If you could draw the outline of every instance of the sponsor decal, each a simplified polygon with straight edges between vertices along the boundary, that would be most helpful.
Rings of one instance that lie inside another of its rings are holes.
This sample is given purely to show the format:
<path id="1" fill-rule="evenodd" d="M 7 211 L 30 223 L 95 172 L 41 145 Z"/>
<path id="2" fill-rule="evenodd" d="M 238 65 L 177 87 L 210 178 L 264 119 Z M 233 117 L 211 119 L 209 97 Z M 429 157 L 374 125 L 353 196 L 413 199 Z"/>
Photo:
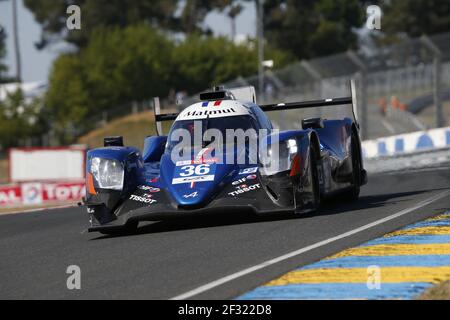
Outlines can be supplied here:
<path id="1" fill-rule="evenodd" d="M 239 185 L 246 182 L 248 180 L 253 180 L 257 179 L 257 175 L 253 175 L 255 174 L 251 175 L 250 175 L 244 178 L 242 178 L 238 180 L 232 182 L 232 185 L 235 186 Z"/>
<path id="2" fill-rule="evenodd" d="M 172 184 L 181 184 L 195 182 L 199 182 L 214 181 L 214 175 L 207 175 L 205 176 L 199 176 L 180 178 L 175 178 L 172 180 Z"/>
<path id="3" fill-rule="evenodd" d="M 245 182 L 246 180 L 246 178 L 243 178 L 232 182 L 232 185 L 235 186 Z"/>
<path id="4" fill-rule="evenodd" d="M 237 187 L 238 189 L 227 194 L 234 197 L 240 194 L 241 194 L 256 190 L 261 188 L 260 183 L 252 185 L 249 186 L 244 184 L 240 186 Z"/>
<path id="5" fill-rule="evenodd" d="M 222 109 L 208 110 L 198 110 L 188 111 L 182 114 L 180 118 L 189 118 L 202 116 L 213 115 L 226 115 L 237 114 L 236 109 L 231 107 L 231 108 Z"/>
<path id="6" fill-rule="evenodd" d="M 190 194 L 184 195 L 183 194 L 183 198 L 187 199 L 192 198 L 196 198 L 198 196 L 198 192 L 197 191 Z"/>
<path id="7" fill-rule="evenodd" d="M 256 173 L 258 171 L 258 167 L 251 167 L 253 168 L 248 168 L 242 169 L 239 171 L 239 175 L 243 175 L 245 174 L 247 175 Z"/>
<path id="8" fill-rule="evenodd" d="M 11 205 L 20 204 L 21 202 L 21 191 L 19 187 L 1 187 L 0 190 L 0 205 Z"/>
<path id="9" fill-rule="evenodd" d="M 42 184 L 38 183 L 28 183 L 26 184 L 22 184 L 21 186 L 22 198 L 23 203 L 27 205 L 32 204 L 41 204 L 43 201 Z"/>
<path id="10" fill-rule="evenodd" d="M 148 204 L 153 204 L 157 202 L 156 200 L 152 199 L 152 195 L 146 194 L 142 196 L 132 195 L 130 196 L 130 200 L 131 200 Z"/>
<path id="11" fill-rule="evenodd" d="M 138 186 L 138 189 L 151 192 L 151 193 L 155 193 L 160 192 L 160 188 L 152 187 L 153 186 L 140 185 L 142 186 Z"/>
<path id="12" fill-rule="evenodd" d="M 218 162 L 218 158 L 201 158 L 197 159 L 191 160 L 178 161 L 177 160 L 176 165 L 177 167 L 181 166 L 190 165 L 209 164 L 217 163 Z"/>
<path id="13" fill-rule="evenodd" d="M 47 202 L 60 202 L 79 201 L 85 194 L 86 188 L 84 182 L 74 183 L 24 183 L 20 185 L 16 185 L 3 187 L 0 186 L 0 205 L 32 205 L 41 204 Z"/>
<path id="14" fill-rule="evenodd" d="M 174 176 L 171 184 L 179 184 L 196 182 L 213 181 L 215 176 L 215 166 L 208 164 L 200 164 L 198 165 L 190 165 L 180 166 L 175 168 Z"/>
<path id="15" fill-rule="evenodd" d="M 60 201 L 77 200 L 82 198 L 85 194 L 85 189 L 84 185 L 80 184 L 64 184 L 60 185 L 56 184 L 43 184 L 43 197 L 44 201 Z"/>

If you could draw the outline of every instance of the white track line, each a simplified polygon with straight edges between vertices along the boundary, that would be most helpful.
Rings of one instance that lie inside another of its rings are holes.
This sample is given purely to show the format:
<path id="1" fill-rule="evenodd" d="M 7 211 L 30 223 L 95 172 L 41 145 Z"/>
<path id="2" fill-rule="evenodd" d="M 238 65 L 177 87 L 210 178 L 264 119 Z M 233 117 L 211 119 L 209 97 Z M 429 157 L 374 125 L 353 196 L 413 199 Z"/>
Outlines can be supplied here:
<path id="1" fill-rule="evenodd" d="M 400 211 L 387 217 L 377 220 L 373 222 L 339 235 L 319 242 L 303 248 L 294 251 L 254 266 L 240 271 L 224 277 L 172 298 L 169 300 L 180 300 L 187 299 L 219 286 L 236 279 L 256 271 L 277 263 L 294 257 L 317 248 L 321 247 L 353 235 L 361 232 L 399 217 L 426 206 L 450 194 L 450 190 L 445 191 L 440 193 L 420 202 L 414 206 Z"/>

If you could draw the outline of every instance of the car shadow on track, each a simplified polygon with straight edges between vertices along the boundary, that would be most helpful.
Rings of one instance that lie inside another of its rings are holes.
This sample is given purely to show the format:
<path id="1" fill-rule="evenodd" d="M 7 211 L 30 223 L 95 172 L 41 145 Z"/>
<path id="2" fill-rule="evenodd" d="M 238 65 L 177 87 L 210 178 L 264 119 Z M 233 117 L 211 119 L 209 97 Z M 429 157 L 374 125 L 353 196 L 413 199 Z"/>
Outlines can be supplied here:
<path id="1" fill-rule="evenodd" d="M 255 215 L 252 211 L 247 212 L 243 211 L 237 213 L 221 212 L 208 215 L 196 216 L 192 216 L 188 218 L 180 218 L 171 220 L 154 222 L 140 226 L 134 233 L 110 236 L 100 236 L 91 240 L 97 240 L 115 237 L 127 237 L 145 234 L 161 233 L 193 229 L 197 229 L 235 225 L 276 221 L 310 218 L 317 216 L 321 216 L 332 215 L 352 211 L 365 210 L 373 208 L 382 207 L 388 204 L 396 204 L 401 202 L 410 201 L 409 197 L 414 196 L 432 191 L 445 190 L 443 189 L 428 189 L 426 190 L 376 195 L 370 195 L 362 196 L 356 201 L 347 203 L 343 203 L 336 198 L 327 201 L 318 212 L 307 214 L 297 215 L 286 213 L 278 213 L 259 215 Z"/>

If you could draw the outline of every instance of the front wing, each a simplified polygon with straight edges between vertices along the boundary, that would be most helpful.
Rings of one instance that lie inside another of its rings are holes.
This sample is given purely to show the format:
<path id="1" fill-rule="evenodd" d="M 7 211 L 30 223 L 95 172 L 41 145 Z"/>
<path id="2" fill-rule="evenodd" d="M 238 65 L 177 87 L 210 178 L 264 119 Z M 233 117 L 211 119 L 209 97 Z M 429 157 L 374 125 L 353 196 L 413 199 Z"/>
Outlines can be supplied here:
<path id="1" fill-rule="evenodd" d="M 183 217 L 198 216 L 214 213 L 234 214 L 244 211 L 248 211 L 260 214 L 279 212 L 292 212 L 294 208 L 294 198 L 292 184 L 289 178 L 281 179 L 275 179 L 275 181 L 263 181 L 259 178 L 254 180 L 235 185 L 230 184 L 226 187 L 208 203 L 195 207 L 186 207 L 177 205 L 165 189 L 151 186 L 139 186 L 114 212 L 110 212 L 103 204 L 91 204 L 87 203 L 88 211 L 91 215 L 91 223 L 90 232 L 97 231 L 102 229 L 125 226 L 127 222 L 136 221 L 157 221 Z M 277 184 L 269 191 L 268 186 Z M 195 196 L 195 190 L 188 196 Z"/>

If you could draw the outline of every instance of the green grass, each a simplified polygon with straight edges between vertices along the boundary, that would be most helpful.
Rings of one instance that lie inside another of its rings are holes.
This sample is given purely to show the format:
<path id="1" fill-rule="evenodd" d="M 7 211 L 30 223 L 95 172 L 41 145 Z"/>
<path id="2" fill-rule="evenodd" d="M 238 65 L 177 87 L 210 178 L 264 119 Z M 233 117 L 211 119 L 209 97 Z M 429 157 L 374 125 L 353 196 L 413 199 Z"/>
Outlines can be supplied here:
<path id="1" fill-rule="evenodd" d="M 424 292 L 418 299 L 421 300 L 450 300 L 450 281 L 445 281 L 434 286 Z"/>
<path id="2" fill-rule="evenodd" d="M 3 184 L 8 183 L 8 160 L 6 159 L 0 159 L 0 184 Z"/>
<path id="3" fill-rule="evenodd" d="M 147 111 L 141 113 L 130 115 L 113 121 L 105 125 L 105 126 L 92 131 L 78 139 L 77 143 L 86 145 L 90 148 L 103 147 L 103 138 L 109 136 L 123 136 L 125 145 L 137 147 L 142 150 L 144 142 L 146 136 L 155 134 L 155 126 L 152 112 Z M 164 133 L 167 134 L 169 128 L 172 123 L 164 123 L 163 128 Z"/>

